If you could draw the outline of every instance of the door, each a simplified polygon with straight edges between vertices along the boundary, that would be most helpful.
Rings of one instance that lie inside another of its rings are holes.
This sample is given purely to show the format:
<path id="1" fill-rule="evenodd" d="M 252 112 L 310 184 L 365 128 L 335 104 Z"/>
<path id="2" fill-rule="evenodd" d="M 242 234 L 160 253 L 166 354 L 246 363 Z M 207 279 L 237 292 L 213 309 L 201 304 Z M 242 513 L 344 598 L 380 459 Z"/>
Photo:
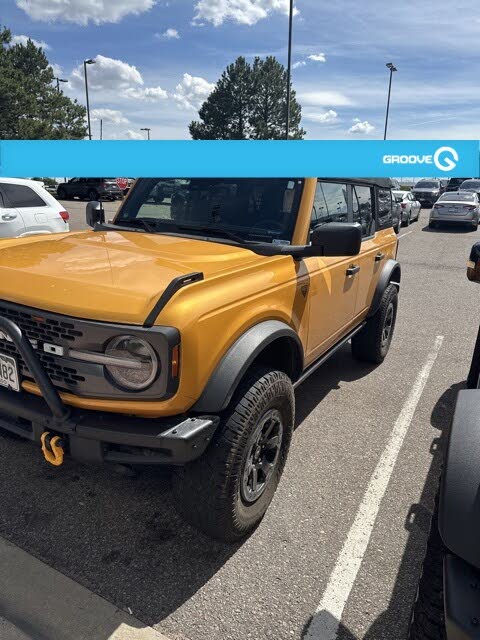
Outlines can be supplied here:
<path id="1" fill-rule="evenodd" d="M 3 189 L 7 185 L 3 184 L 0 187 L 0 238 L 7 238 L 16 237 L 23 234 L 25 230 L 24 222 L 21 214 L 15 207 L 11 206 Z"/>
<path id="2" fill-rule="evenodd" d="M 306 359 L 309 363 L 336 343 L 341 335 L 347 332 L 353 320 L 358 287 L 358 263 L 355 257 L 311 257 L 304 260 L 309 273 L 309 324 Z M 349 187 L 346 183 L 324 180 L 318 180 L 312 215 L 311 228 L 327 222 L 349 222 L 348 192 Z"/>
<path id="3" fill-rule="evenodd" d="M 50 228 L 48 222 L 48 215 L 49 208 L 46 203 L 34 189 L 26 185 L 4 183 L 2 187 L 5 197 L 10 206 L 14 208 L 17 218 L 23 220 L 23 228 L 16 235 L 28 234 L 48 231 Z"/>
<path id="4" fill-rule="evenodd" d="M 353 220 L 362 224 L 362 242 L 360 254 L 357 260 L 360 267 L 357 298 L 355 308 L 355 319 L 360 318 L 369 308 L 382 270 L 387 260 L 394 257 L 397 240 L 393 228 L 393 217 L 392 213 L 394 204 L 393 195 L 389 189 L 355 185 L 352 189 Z"/>

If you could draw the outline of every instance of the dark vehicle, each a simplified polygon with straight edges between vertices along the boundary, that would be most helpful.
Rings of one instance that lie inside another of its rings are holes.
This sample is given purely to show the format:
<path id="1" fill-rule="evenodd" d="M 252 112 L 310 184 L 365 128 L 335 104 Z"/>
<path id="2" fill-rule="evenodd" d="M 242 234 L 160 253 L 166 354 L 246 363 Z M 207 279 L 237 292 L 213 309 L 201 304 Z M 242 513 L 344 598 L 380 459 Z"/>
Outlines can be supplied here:
<path id="1" fill-rule="evenodd" d="M 61 200 L 73 199 L 77 197 L 84 200 L 103 200 L 101 199 L 112 200 L 121 199 L 123 195 L 123 191 L 118 186 L 115 178 L 73 178 L 57 187 L 57 197 Z"/>
<path id="2" fill-rule="evenodd" d="M 442 194 L 444 190 L 440 180 L 433 179 L 429 180 L 425 179 L 417 182 L 412 190 L 415 199 L 421 203 L 422 207 L 427 206 L 432 206 Z"/>
<path id="3" fill-rule="evenodd" d="M 472 640 L 480 638 L 480 451 L 480 391 L 479 386 L 480 332 L 479 332 L 467 385 L 470 389 L 459 392 L 449 437 L 439 495 L 435 508 L 416 602 L 413 611 L 409 640 Z M 480 283 L 480 247 L 478 243 L 473 246 L 468 265 L 467 276 L 469 280 Z"/>
<path id="4" fill-rule="evenodd" d="M 460 189 L 466 191 L 472 191 L 476 193 L 480 196 L 480 179 L 467 179 L 460 185 Z"/>
<path id="5" fill-rule="evenodd" d="M 459 190 L 462 183 L 466 180 L 470 180 L 472 178 L 450 178 L 447 184 L 446 189 L 447 192 L 455 192 Z"/>

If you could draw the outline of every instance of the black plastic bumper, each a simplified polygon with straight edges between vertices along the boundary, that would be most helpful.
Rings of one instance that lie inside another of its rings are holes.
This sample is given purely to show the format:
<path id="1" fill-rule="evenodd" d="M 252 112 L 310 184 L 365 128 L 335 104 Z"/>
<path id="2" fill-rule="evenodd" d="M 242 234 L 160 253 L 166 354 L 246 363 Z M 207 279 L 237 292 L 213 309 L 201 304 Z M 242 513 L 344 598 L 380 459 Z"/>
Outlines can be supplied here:
<path id="1" fill-rule="evenodd" d="M 196 417 L 178 416 L 172 418 L 152 419 L 101 412 L 73 409 L 65 405 L 45 372 L 30 343 L 18 326 L 9 320 L 0 317 L 0 329 L 10 337 L 32 373 L 43 397 L 39 398 L 29 393 L 0 389 L 0 427 L 25 438 L 38 442 L 44 431 L 62 435 L 66 448 L 74 459 L 89 462 L 111 462 L 137 464 L 160 464 L 183 465 L 199 457 L 205 451 L 218 424 L 217 416 L 200 416 Z"/>
<path id="2" fill-rule="evenodd" d="M 456 556 L 446 555 L 444 562 L 445 621 L 447 640 L 480 640 L 480 572 L 473 567 Z"/>

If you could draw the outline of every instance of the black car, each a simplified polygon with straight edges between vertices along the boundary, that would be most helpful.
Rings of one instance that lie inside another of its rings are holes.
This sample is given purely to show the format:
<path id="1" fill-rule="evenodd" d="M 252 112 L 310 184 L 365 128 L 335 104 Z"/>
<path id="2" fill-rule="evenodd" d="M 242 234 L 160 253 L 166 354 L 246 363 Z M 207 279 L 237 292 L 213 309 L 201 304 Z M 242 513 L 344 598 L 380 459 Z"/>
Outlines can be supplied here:
<path id="1" fill-rule="evenodd" d="M 72 178 L 69 181 L 59 185 L 57 189 L 57 197 L 61 200 L 73 199 L 77 197 L 83 200 L 87 200 L 91 201 L 105 199 L 112 200 L 121 199 L 123 196 L 123 192 L 119 187 L 114 178 Z"/>
<path id="2" fill-rule="evenodd" d="M 415 199 L 419 201 L 422 206 L 432 206 L 444 192 L 444 188 L 440 180 L 434 179 L 423 179 L 416 183 L 412 190 Z"/>
<path id="3" fill-rule="evenodd" d="M 459 190 L 461 185 L 465 180 L 469 180 L 471 178 L 450 178 L 447 184 L 446 189 L 447 192 L 455 192 Z"/>

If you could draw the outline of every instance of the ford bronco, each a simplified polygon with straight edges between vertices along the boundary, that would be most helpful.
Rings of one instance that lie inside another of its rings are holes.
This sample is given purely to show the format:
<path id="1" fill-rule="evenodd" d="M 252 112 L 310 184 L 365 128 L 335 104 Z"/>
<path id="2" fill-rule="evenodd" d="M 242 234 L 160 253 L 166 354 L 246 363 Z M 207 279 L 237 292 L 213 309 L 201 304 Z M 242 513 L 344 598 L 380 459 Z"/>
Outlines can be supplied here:
<path id="1" fill-rule="evenodd" d="M 388 352 L 395 324 L 401 268 L 396 260 L 397 240 L 392 227 L 391 183 L 384 179 L 246 179 L 219 178 L 213 179 L 138 179 L 112 222 L 105 222 L 101 203 L 87 204 L 87 220 L 94 229 L 51 237 L 3 241 L 0 249 L 0 427 L 40 444 L 46 460 L 59 467 L 65 454 L 87 463 L 109 462 L 126 465 L 161 464 L 174 466 L 173 485 L 180 511 L 188 522 L 217 539 L 232 541 L 248 534 L 261 520 L 275 492 L 286 461 L 295 421 L 295 388 L 349 340 L 355 358 L 380 364 Z"/>

